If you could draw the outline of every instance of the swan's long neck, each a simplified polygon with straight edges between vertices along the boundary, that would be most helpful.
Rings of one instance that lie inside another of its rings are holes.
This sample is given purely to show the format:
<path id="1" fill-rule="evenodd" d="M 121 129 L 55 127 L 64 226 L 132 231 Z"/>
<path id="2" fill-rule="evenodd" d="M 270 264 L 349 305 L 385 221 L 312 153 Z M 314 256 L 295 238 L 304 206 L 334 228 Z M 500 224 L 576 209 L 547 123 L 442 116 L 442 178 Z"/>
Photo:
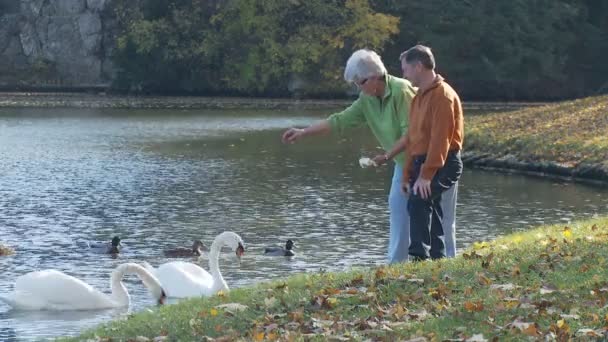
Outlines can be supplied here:
<path id="1" fill-rule="evenodd" d="M 110 297 L 112 301 L 116 302 L 119 306 L 127 306 L 130 302 L 130 297 L 126 288 L 122 282 L 122 279 L 128 271 L 128 264 L 121 264 L 112 272 L 110 282 L 111 289 L 111 293 Z"/>
<path id="2" fill-rule="evenodd" d="M 210 248 L 209 257 L 209 266 L 210 272 L 214 280 L 213 286 L 215 290 L 224 290 L 228 288 L 227 284 L 224 279 L 220 271 L 219 266 L 219 256 L 221 249 L 225 244 L 225 241 L 222 239 L 215 239 Z"/>
<path id="3" fill-rule="evenodd" d="M 130 297 L 126 288 L 121 280 L 127 274 L 136 274 L 148 289 L 154 294 L 160 295 L 162 291 L 161 285 L 157 278 L 154 277 L 150 272 L 140 265 L 133 263 L 125 263 L 120 265 L 112 272 L 111 281 L 111 291 L 112 289 L 111 299 L 121 305 L 128 305 L 130 301 Z"/>

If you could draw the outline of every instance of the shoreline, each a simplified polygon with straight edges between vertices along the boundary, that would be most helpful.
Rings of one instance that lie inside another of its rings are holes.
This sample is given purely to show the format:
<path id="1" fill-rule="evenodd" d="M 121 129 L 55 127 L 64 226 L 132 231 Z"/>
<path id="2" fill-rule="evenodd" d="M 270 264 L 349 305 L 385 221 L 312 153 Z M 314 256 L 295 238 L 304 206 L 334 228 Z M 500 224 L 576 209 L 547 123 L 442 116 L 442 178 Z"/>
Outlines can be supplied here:
<path id="1" fill-rule="evenodd" d="M 355 97 L 340 99 L 307 99 L 285 98 L 261 98 L 217 96 L 136 96 L 128 95 L 108 94 L 104 92 L 0 92 L 0 108 L 106 108 L 129 109 L 305 109 L 333 109 L 350 105 Z M 515 109 L 524 107 L 539 106 L 547 104 L 546 102 L 531 103 L 523 102 L 477 102 L 473 101 L 463 104 L 468 109 L 493 111 Z"/>
<path id="2" fill-rule="evenodd" d="M 495 171 L 506 174 L 520 174 L 534 177 L 572 182 L 598 186 L 604 186 L 608 187 L 608 171 L 596 165 L 592 165 L 581 167 L 569 167 L 553 162 L 528 162 L 519 160 L 512 156 L 508 156 L 500 158 L 494 158 L 484 153 L 478 153 L 474 151 L 463 151 L 462 156 L 463 165 L 484 170 Z"/>
<path id="3" fill-rule="evenodd" d="M 211 297 L 197 298 L 136 313 L 127 319 L 115 320 L 81 332 L 78 336 L 58 338 L 62 341 L 100 341 L 136 339 L 140 341 L 191 340 L 347 340 L 360 339 L 414 341 L 449 340 L 457 336 L 459 340 L 527 340 L 531 338 L 555 340 L 556 335 L 565 340 L 575 339 L 592 340 L 606 337 L 605 321 L 593 317 L 603 317 L 605 289 L 602 282 L 608 254 L 608 217 L 599 217 L 565 224 L 544 225 L 509 234 L 490 241 L 478 241 L 454 258 L 430 261 L 399 263 L 394 265 L 352 269 L 329 273 L 302 273 L 278 280 L 235 289 Z"/>

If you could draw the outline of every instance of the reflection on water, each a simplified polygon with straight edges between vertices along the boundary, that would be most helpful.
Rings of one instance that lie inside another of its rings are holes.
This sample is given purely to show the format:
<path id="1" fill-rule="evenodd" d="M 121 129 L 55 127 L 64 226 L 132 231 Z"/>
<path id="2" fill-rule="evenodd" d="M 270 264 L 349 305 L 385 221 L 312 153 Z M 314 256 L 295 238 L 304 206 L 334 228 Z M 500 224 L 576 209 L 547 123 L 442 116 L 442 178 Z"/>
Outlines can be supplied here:
<path id="1" fill-rule="evenodd" d="M 240 264 L 231 252 L 223 254 L 220 263 L 228 284 L 237 287 L 300 272 L 347 269 L 352 266 L 370 266 L 384 263 L 388 232 L 386 199 L 390 180 L 389 168 L 359 169 L 358 160 L 361 155 L 372 155 L 376 146 L 365 130 L 342 139 L 329 137 L 290 146 L 280 144 L 279 135 L 286 126 L 307 124 L 322 116 L 304 113 L 101 110 L 0 110 L 0 234 L 2 242 L 17 249 L 14 256 L 0 258 L 0 293 L 11 292 L 15 277 L 34 270 L 55 268 L 80 278 L 103 291 L 109 292 L 110 271 L 122 262 L 146 260 L 155 266 L 169 260 L 163 257 L 162 249 L 174 247 L 190 247 L 193 239 L 202 239 L 208 246 L 217 234 L 225 230 L 235 231 L 243 237 L 247 250 Z M 563 222 L 606 212 L 608 201 L 607 190 L 524 177 L 467 170 L 460 185 L 457 228 L 459 249 L 476 240 L 485 240 L 537 224 Z M 131 293 L 131 309 L 67 313 L 27 313 L 10 311 L 8 306 L 0 303 L 0 340 L 22 340 L 71 334 L 129 313 L 154 307 L 154 301 L 135 277 L 128 277 L 125 282 Z M 118 258 L 90 253 L 81 241 L 108 241 L 119 234 L 126 249 Z M 295 240 L 297 257 L 291 259 L 263 256 L 264 247 L 284 244 L 287 238 Z"/>

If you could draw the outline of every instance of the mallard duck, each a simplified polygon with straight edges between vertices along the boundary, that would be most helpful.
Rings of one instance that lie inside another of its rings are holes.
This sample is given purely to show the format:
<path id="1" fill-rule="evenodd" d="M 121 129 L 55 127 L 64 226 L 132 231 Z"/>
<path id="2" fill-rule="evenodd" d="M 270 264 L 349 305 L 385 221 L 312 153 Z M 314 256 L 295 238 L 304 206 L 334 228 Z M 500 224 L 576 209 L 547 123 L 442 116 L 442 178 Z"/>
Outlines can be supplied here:
<path id="1" fill-rule="evenodd" d="M 295 251 L 294 253 L 292 249 L 294 246 L 294 242 L 290 239 L 286 241 L 286 243 L 285 248 L 281 247 L 266 247 L 265 250 L 264 254 L 270 256 L 295 256 Z"/>
<path id="2" fill-rule="evenodd" d="M 164 251 L 164 255 L 168 257 L 192 257 L 201 256 L 204 252 L 208 251 L 208 249 L 201 240 L 195 240 L 191 248 L 177 247 L 179 248 L 169 249 Z"/>
<path id="3" fill-rule="evenodd" d="M 121 240 L 119 236 L 114 236 L 110 243 L 102 242 L 93 242 L 89 243 L 89 246 L 94 252 L 102 254 L 119 254 L 121 245 Z"/>

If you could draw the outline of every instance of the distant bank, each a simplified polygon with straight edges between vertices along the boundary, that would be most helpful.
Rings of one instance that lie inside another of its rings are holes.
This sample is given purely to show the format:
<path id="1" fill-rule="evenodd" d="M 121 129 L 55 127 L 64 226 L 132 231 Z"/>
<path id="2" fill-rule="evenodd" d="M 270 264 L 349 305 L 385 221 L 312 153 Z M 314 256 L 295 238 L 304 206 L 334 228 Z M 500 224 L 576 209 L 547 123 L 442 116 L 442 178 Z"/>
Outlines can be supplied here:
<path id="1" fill-rule="evenodd" d="M 238 97 L 170 96 L 136 96 L 109 94 L 102 92 L 0 92 L 0 108 L 14 107 L 25 108 L 138 108 L 149 108 L 168 109 L 172 108 L 185 109 L 288 109 L 292 108 L 303 109 L 336 109 L 347 106 L 355 99 L 337 99 L 333 100 L 323 99 L 268 98 Z M 469 109 L 493 111 L 498 111 L 543 105 L 543 103 L 505 102 L 465 102 L 465 107 Z"/>

